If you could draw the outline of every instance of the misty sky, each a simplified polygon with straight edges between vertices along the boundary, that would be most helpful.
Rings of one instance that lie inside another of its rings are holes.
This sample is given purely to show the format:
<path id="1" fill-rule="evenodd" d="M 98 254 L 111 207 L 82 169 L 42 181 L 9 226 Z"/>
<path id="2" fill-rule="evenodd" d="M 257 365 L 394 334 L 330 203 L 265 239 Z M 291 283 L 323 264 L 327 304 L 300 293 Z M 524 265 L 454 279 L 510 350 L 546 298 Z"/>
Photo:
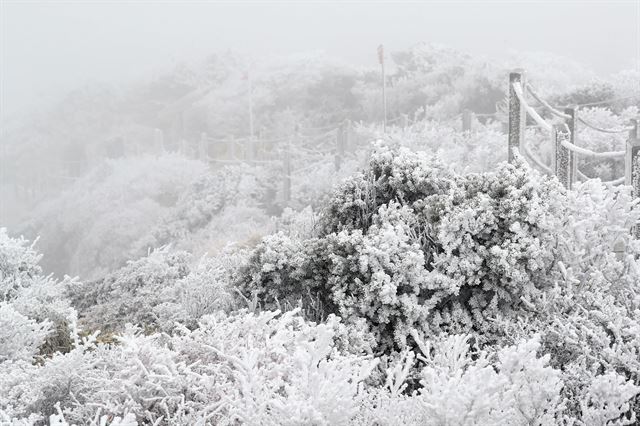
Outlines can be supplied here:
<path id="1" fill-rule="evenodd" d="M 2 107 L 3 116 L 47 100 L 72 88 L 91 81 L 120 82 L 158 72 L 178 62 L 200 60 L 210 53 L 227 49 L 254 55 L 282 54 L 320 50 L 351 63 L 363 65 L 376 65 L 375 47 L 382 42 L 390 50 L 407 48 L 421 41 L 442 43 L 472 54 L 500 58 L 510 49 L 529 51 L 545 51 L 573 58 L 603 75 L 634 66 L 640 59 L 640 0 L 620 1 L 582 1 L 490 2 L 486 1 L 414 2 L 199 2 L 139 1 L 32 2 L 0 0 Z"/>

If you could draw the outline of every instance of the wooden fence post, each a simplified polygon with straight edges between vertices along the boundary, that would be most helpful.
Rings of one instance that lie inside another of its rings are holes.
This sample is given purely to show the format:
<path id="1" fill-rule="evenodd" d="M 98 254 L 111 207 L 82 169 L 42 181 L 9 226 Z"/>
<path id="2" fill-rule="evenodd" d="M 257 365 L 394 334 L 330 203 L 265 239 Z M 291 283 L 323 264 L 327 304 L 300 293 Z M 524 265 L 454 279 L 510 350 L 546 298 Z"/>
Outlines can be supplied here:
<path id="1" fill-rule="evenodd" d="M 632 186 L 632 197 L 636 198 L 640 197 L 640 141 L 638 129 L 638 119 L 632 119 L 632 128 L 629 132 L 626 148 L 625 159 L 625 184 Z M 632 228 L 632 236 L 637 239 L 640 238 L 640 226 L 637 225 Z"/>
<path id="2" fill-rule="evenodd" d="M 634 173 L 638 171 L 633 163 L 637 160 L 638 151 L 640 151 L 640 142 L 638 139 L 638 120 L 634 119 L 632 122 L 632 128 L 629 132 L 626 146 L 625 163 L 625 185 L 632 185 L 638 176 Z M 640 189 L 634 186 L 634 196 L 639 196 L 637 190 Z"/>
<path id="3" fill-rule="evenodd" d="M 563 124 L 557 124 L 552 126 L 552 142 L 553 148 L 552 169 L 554 173 L 563 186 L 568 189 L 571 189 L 572 183 L 571 162 L 569 150 L 561 144 L 563 140 L 569 140 L 569 134 Z"/>
<path id="4" fill-rule="evenodd" d="M 472 127 L 472 113 L 469 109 L 465 109 L 462 114 L 462 130 L 463 132 L 467 131 L 471 131 Z"/>
<path id="5" fill-rule="evenodd" d="M 578 110 L 576 106 L 564 108 L 564 113 L 571 117 L 565 121 L 569 129 L 568 141 L 572 144 L 577 146 L 579 142 L 578 143 L 577 136 L 577 112 Z M 569 161 L 569 165 L 570 181 L 569 179 L 570 184 L 569 189 L 571 189 L 574 181 L 575 182 L 577 174 L 577 162 L 578 158 L 576 154 L 572 151 L 568 149 Z"/>
<path id="6" fill-rule="evenodd" d="M 525 77 L 524 69 L 517 69 L 510 73 L 509 78 L 509 106 L 508 145 L 508 159 L 509 163 L 513 162 L 515 153 L 519 152 L 521 144 L 524 139 L 525 128 L 526 124 L 526 111 L 524 106 L 519 100 L 513 87 L 513 83 L 520 83 L 523 88 L 524 95 Z"/>

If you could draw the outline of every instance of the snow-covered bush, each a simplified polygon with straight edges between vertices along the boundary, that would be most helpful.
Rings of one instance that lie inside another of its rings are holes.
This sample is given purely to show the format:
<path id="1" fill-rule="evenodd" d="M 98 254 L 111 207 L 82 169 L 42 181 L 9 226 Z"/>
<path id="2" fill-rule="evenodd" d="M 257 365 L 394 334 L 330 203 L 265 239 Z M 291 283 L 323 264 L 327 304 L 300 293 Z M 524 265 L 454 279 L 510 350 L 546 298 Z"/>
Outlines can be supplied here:
<path id="1" fill-rule="evenodd" d="M 328 311 L 338 313 L 345 319 L 365 317 L 369 321 L 381 347 L 404 346 L 412 326 L 425 333 L 436 330 L 489 331 L 492 319 L 498 314 L 520 309 L 521 298 L 528 299 L 551 283 L 545 277 L 554 262 L 557 242 L 555 230 L 560 225 L 563 208 L 564 192 L 556 180 L 544 178 L 522 165 L 501 165 L 496 172 L 461 176 L 425 154 L 379 147 L 372 155 L 369 169 L 347 180 L 336 192 L 323 213 L 316 238 L 300 241 L 280 235 L 267 238 L 259 245 L 240 275 L 240 288 L 247 296 L 256 294 L 270 307 L 287 298 L 302 299 L 306 293 L 318 294 Z"/>
<path id="2" fill-rule="evenodd" d="M 153 307 L 153 311 L 157 318 L 158 326 L 164 330 L 170 330 L 179 325 L 196 328 L 199 320 L 204 316 L 220 311 L 229 311 L 239 303 L 229 287 L 230 275 L 237 265 L 243 258 L 242 253 L 237 251 L 223 253 L 215 257 L 204 256 L 196 264 L 192 265 L 188 274 L 160 290 L 158 296 L 161 303 Z"/>
<path id="3" fill-rule="evenodd" d="M 304 321 L 294 310 L 280 316 L 278 312 L 264 312 L 258 315 L 242 312 L 229 316 L 218 314 L 203 317 L 198 328 L 192 332 L 186 329 L 172 338 L 162 334 L 142 335 L 139 329 L 129 328 L 118 339 L 118 344 L 105 345 L 88 338 L 67 354 L 58 354 L 41 366 L 0 363 L 0 410 L 6 418 L 24 419 L 34 415 L 45 419 L 52 415 L 60 416 L 70 423 L 83 424 L 98 414 L 131 419 L 132 414 L 139 423 L 171 425 L 194 424 L 292 424 L 347 425 L 358 409 L 356 393 L 376 362 L 362 355 L 342 355 L 335 350 L 334 337 L 338 320 L 333 316 L 327 323 L 318 325 Z"/>
<path id="4" fill-rule="evenodd" d="M 419 341 L 419 353 L 417 357 L 411 352 L 404 352 L 398 363 L 388 369 L 388 379 L 385 387 L 369 390 L 363 399 L 362 409 L 354 424 L 365 425 L 371 424 L 388 425 L 406 424 L 411 425 L 517 425 L 532 424 L 549 426 L 559 424 L 564 406 L 560 392 L 563 386 L 562 373 L 548 365 L 548 356 L 537 357 L 536 353 L 540 345 L 536 337 L 494 352 L 471 348 L 469 335 L 451 335 L 446 337 L 437 338 L 428 343 Z M 421 388 L 408 395 L 402 393 L 412 367 L 416 368 Z"/>
<path id="5" fill-rule="evenodd" d="M 630 237 L 629 230 L 640 214 L 627 187 L 607 188 L 597 181 L 589 181 L 568 192 L 564 219 L 557 229 L 558 241 L 555 266 L 549 273 L 553 286 L 527 300 L 518 319 L 496 317 L 497 329 L 503 329 L 507 344 L 518 336 L 522 337 L 537 333 L 540 337 L 543 352 L 549 354 L 551 365 L 564 371 L 568 412 L 575 417 L 587 416 L 586 410 L 602 410 L 586 402 L 594 374 L 598 377 L 603 371 L 614 372 L 635 385 L 640 384 L 640 343 L 638 339 L 640 315 L 640 266 L 637 261 L 640 245 Z M 627 398 L 618 402 L 620 406 L 630 403 L 635 411 L 639 407 L 638 399 L 631 401 Z M 625 248 L 616 254 L 621 242 Z"/>
<path id="6" fill-rule="evenodd" d="M 19 290 L 30 285 L 35 277 L 42 274 L 42 269 L 39 264 L 42 257 L 35 249 L 35 242 L 30 245 L 23 237 L 17 238 L 11 238 L 7 233 L 6 228 L 0 228 L 0 300 L 8 300 L 14 297 Z"/>
<path id="7" fill-rule="evenodd" d="M 169 246 L 156 250 L 99 280 L 68 287 L 68 293 L 75 307 L 79 310 L 81 324 L 91 330 L 100 330 L 104 332 L 121 331 L 128 322 L 150 330 L 155 329 L 170 331 L 178 324 L 193 328 L 202 316 L 221 310 L 228 310 L 238 304 L 228 285 L 232 272 L 243 258 L 241 250 L 229 251 L 214 257 L 205 256 L 194 262 L 192 255 L 186 252 L 172 250 Z"/>
<path id="8" fill-rule="evenodd" d="M 66 277 L 61 281 L 56 280 L 51 276 L 44 276 L 39 263 L 42 257 L 28 241 L 23 238 L 10 238 L 4 228 L 0 228 L 0 318 L 0 360 L 29 359 L 38 353 L 47 354 L 57 351 L 70 349 L 71 342 L 71 334 L 75 328 L 76 313 L 64 296 L 65 288 L 70 285 L 78 285 L 77 281 Z"/>
<path id="9" fill-rule="evenodd" d="M 10 360 L 31 360 L 38 352 L 40 347 L 44 344 L 46 339 L 51 333 L 51 325 L 49 321 L 38 322 L 23 315 L 15 310 L 12 305 L 7 302 L 0 302 L 0 363 Z"/>
<path id="10" fill-rule="evenodd" d="M 127 323 L 157 327 L 158 319 L 154 312 L 154 308 L 163 302 L 162 293 L 167 287 L 173 286 L 175 282 L 189 275 L 191 258 L 188 253 L 180 251 L 175 252 L 166 247 L 154 251 L 147 256 L 131 262 L 127 265 L 99 280 L 70 288 L 70 296 L 74 304 L 78 308 L 83 325 L 91 329 L 99 329 L 103 331 L 109 331 L 120 329 Z"/>

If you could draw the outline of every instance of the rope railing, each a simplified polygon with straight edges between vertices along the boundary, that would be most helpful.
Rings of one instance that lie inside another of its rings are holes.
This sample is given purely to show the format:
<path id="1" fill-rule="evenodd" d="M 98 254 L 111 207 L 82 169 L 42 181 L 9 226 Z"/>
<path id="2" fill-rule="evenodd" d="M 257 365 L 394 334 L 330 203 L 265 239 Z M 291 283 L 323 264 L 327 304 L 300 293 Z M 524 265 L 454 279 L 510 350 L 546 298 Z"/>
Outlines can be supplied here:
<path id="1" fill-rule="evenodd" d="M 579 170 L 575 171 L 577 172 L 578 177 L 584 181 L 585 181 L 589 180 L 593 178 L 591 178 L 587 176 L 582 172 Z"/>
<path id="2" fill-rule="evenodd" d="M 595 106 L 605 104 L 622 101 L 623 100 L 627 100 L 636 98 L 640 98 L 640 93 L 637 93 L 637 94 L 611 99 L 593 102 L 589 103 L 585 103 L 576 105 L 576 107 L 582 108 L 580 107 Z"/>
<path id="3" fill-rule="evenodd" d="M 624 157 L 625 151 L 596 152 L 585 148 L 579 147 L 573 144 L 566 140 L 562 140 L 561 144 L 566 148 L 572 151 L 585 157 L 592 158 L 617 158 Z"/>
<path id="4" fill-rule="evenodd" d="M 613 186 L 621 184 L 625 182 L 625 176 L 609 181 L 603 181 L 600 183 L 607 185 Z M 579 170 L 577 170 L 577 174 L 580 179 L 584 181 L 595 179 L 588 176 Z"/>
<path id="5" fill-rule="evenodd" d="M 558 117 L 565 119 L 570 119 L 571 116 L 560 111 L 551 106 L 550 104 L 540 97 L 534 89 L 531 84 L 526 84 L 527 91 L 533 96 L 533 98 L 549 111 Z"/>
<path id="6" fill-rule="evenodd" d="M 522 149 L 527 158 L 535 165 L 545 172 L 555 174 L 565 187 L 570 189 L 576 176 L 584 180 L 591 179 L 579 170 L 576 163 L 578 155 L 584 158 L 607 159 L 618 159 L 625 158 L 625 177 L 603 182 L 608 185 L 615 185 L 625 182 L 629 184 L 640 180 L 640 176 L 634 179 L 633 175 L 640 172 L 633 165 L 632 159 L 640 156 L 640 143 L 637 132 L 637 121 L 630 127 L 606 129 L 592 124 L 577 115 L 580 106 L 592 106 L 636 97 L 631 96 L 569 107 L 562 112 L 552 106 L 538 94 L 533 86 L 525 82 L 524 70 L 516 70 L 509 75 L 509 135 L 508 140 L 509 158 L 512 162 L 512 152 L 518 152 Z M 629 132 L 626 149 L 622 151 L 616 151 L 596 152 L 590 149 L 581 147 L 576 143 L 576 123 L 582 123 L 587 127 L 602 133 L 618 133 Z M 531 117 L 537 125 L 550 132 L 552 136 L 553 152 L 551 169 L 545 165 L 536 155 L 532 153 L 525 141 L 526 116 Z M 562 123 L 552 125 L 541 116 L 527 101 L 525 97 L 525 90 L 543 107 L 556 117 L 562 119 Z M 640 196 L 640 186 L 633 191 Z"/>
<path id="7" fill-rule="evenodd" d="M 612 134 L 629 132 L 629 131 L 633 129 L 633 127 L 627 127 L 619 129 L 606 129 L 598 127 L 592 124 L 591 124 L 582 118 L 578 116 L 578 121 L 579 121 L 586 126 L 594 130 L 604 133 L 612 133 Z"/>
<path id="8" fill-rule="evenodd" d="M 538 125 L 546 130 L 546 131 L 551 132 L 552 126 L 548 123 L 539 115 L 535 109 L 528 105 L 528 104 L 524 98 L 524 95 L 520 81 L 512 83 L 514 91 L 519 100 L 524 107 L 527 112 L 534 120 Z"/>
<path id="9" fill-rule="evenodd" d="M 611 185 L 613 186 L 622 184 L 625 182 L 625 178 L 623 175 L 623 177 L 609 181 L 607 181 L 601 182 L 606 185 Z"/>
<path id="10" fill-rule="evenodd" d="M 525 155 L 531 159 L 534 163 L 546 173 L 552 175 L 554 174 L 550 167 L 549 167 L 542 162 L 530 149 L 530 148 L 526 142 L 523 143 L 523 148 Z"/>

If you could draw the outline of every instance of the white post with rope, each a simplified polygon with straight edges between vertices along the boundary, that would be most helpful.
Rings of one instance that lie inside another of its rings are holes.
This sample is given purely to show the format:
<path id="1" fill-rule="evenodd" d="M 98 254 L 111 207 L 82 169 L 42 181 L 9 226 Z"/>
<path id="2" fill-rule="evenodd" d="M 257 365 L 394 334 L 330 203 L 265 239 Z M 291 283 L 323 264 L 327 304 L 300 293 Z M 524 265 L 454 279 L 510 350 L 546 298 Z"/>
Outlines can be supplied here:
<path id="1" fill-rule="evenodd" d="M 625 184 L 632 186 L 632 196 L 636 198 L 640 197 L 640 140 L 638 130 L 638 119 L 633 119 L 631 130 L 629 130 L 629 135 L 626 146 L 625 165 Z M 637 239 L 640 238 L 640 226 L 637 225 L 632 228 L 632 236 Z"/>
<path id="2" fill-rule="evenodd" d="M 515 153 L 519 152 L 521 143 L 524 139 L 526 120 L 526 112 L 524 104 L 520 100 L 515 91 L 514 86 L 519 84 L 524 88 L 525 80 L 525 74 L 523 69 L 517 69 L 510 73 L 509 78 L 509 106 L 508 129 L 508 159 L 509 163 L 513 163 Z"/>
<path id="3" fill-rule="evenodd" d="M 552 169 L 554 173 L 563 186 L 568 189 L 571 189 L 572 184 L 571 161 L 571 151 L 563 145 L 563 141 L 567 141 L 569 138 L 569 133 L 564 124 L 557 124 L 552 126 L 552 142 L 553 146 Z"/>
<path id="4" fill-rule="evenodd" d="M 569 131 L 568 138 L 569 136 L 568 142 L 572 144 L 577 146 L 577 107 L 573 106 L 564 109 L 564 113 L 569 117 L 566 121 Z M 577 171 L 577 158 L 576 153 L 572 150 L 568 150 L 569 160 L 568 168 L 567 173 L 569 173 L 569 180 L 570 186 L 567 187 L 571 189 L 572 186 L 576 179 Z"/>

